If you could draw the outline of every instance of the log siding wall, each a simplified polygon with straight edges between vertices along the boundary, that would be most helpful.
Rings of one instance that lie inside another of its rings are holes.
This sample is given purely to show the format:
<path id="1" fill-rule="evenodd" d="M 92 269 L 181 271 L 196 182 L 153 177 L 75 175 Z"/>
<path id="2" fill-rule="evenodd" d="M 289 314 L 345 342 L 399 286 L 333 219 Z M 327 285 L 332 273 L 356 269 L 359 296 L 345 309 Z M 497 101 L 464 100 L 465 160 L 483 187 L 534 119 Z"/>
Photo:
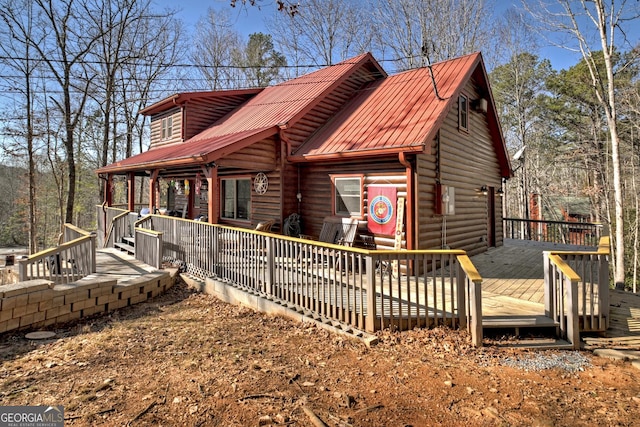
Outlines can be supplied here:
<path id="1" fill-rule="evenodd" d="M 322 227 L 324 217 L 333 215 L 332 208 L 333 197 L 331 175 L 336 174 L 364 174 L 363 205 L 364 218 L 359 221 L 358 234 L 369 234 L 367 230 L 367 189 L 369 185 L 382 184 L 386 185 L 393 184 L 396 188 L 398 197 L 407 197 L 407 186 L 405 170 L 396 159 L 373 159 L 368 162 L 333 164 L 301 165 L 301 192 L 302 196 L 301 211 L 303 233 L 313 236 L 318 236 Z M 374 236 L 379 249 L 392 249 L 394 244 L 394 236 Z"/>
<path id="2" fill-rule="evenodd" d="M 468 131 L 458 129 L 458 106 L 456 102 L 444 121 L 430 154 L 421 154 L 417 156 L 418 187 L 418 237 L 420 249 L 432 249 L 446 246 L 467 251 L 471 255 L 485 251 L 488 247 L 489 213 L 488 195 L 484 195 L 479 191 L 482 185 L 496 189 L 494 230 L 496 247 L 502 244 L 502 201 L 496 192 L 501 186 L 501 177 L 499 165 L 488 129 L 486 115 L 469 108 Z M 444 217 L 435 214 L 435 189 L 438 178 L 438 171 L 441 184 L 455 188 L 455 214 L 446 216 L 446 242 L 443 241 Z M 471 80 L 466 86 L 464 91 L 471 101 L 478 98 L 475 82 Z"/>

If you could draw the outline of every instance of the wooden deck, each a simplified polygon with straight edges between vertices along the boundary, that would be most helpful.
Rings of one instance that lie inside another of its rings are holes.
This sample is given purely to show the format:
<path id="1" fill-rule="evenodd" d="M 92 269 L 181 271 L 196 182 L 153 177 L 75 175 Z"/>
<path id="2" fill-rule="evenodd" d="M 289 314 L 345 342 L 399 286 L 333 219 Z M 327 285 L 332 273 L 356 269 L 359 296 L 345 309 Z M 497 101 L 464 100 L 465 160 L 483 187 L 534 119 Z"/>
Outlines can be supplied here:
<path id="1" fill-rule="evenodd" d="M 543 297 L 544 299 L 543 250 L 554 250 L 587 249 L 582 247 L 513 240 L 506 240 L 505 245 L 475 256 L 471 258 L 483 280 L 482 288 L 483 296 L 483 316 L 532 315 L 544 314 Z M 586 344 L 586 348 L 613 348 L 640 349 L 640 295 L 612 290 L 610 290 L 610 328 L 602 334 L 583 335 L 583 340 Z"/>

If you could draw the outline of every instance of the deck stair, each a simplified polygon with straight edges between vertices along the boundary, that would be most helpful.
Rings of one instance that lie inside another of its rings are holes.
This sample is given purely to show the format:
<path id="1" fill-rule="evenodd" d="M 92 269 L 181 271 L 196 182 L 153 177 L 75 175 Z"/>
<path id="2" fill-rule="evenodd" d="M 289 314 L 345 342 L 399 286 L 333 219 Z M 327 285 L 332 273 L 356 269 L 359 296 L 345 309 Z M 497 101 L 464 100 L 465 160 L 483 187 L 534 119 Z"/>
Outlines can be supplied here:
<path id="1" fill-rule="evenodd" d="M 502 330 L 513 330 L 516 338 L 498 343 L 498 347 L 510 347 L 538 349 L 571 349 L 573 345 L 565 340 L 556 338 L 559 336 L 559 323 L 544 315 L 523 314 L 519 315 L 505 315 L 483 316 L 483 329 Z M 529 333 L 524 332 L 526 329 Z"/>
<path id="2" fill-rule="evenodd" d="M 114 243 L 114 247 L 131 255 L 135 255 L 135 238 L 133 237 L 127 236 L 123 236 L 121 242 L 118 242 Z"/>

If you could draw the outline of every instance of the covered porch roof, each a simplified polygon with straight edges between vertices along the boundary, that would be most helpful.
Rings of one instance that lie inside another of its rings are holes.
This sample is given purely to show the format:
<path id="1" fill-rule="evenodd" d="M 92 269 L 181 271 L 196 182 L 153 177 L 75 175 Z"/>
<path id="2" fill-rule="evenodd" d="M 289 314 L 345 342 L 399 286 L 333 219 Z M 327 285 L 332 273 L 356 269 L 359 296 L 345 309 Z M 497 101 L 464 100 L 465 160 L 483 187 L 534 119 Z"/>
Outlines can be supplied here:
<path id="1" fill-rule="evenodd" d="M 111 173 L 115 174 L 128 172 L 145 171 L 151 169 L 178 168 L 188 166 L 195 167 L 212 163 L 230 153 L 274 135 L 279 131 L 276 126 L 241 131 L 234 133 L 196 140 L 191 140 L 187 143 L 178 143 L 157 148 L 122 160 L 97 170 L 98 173 Z"/>

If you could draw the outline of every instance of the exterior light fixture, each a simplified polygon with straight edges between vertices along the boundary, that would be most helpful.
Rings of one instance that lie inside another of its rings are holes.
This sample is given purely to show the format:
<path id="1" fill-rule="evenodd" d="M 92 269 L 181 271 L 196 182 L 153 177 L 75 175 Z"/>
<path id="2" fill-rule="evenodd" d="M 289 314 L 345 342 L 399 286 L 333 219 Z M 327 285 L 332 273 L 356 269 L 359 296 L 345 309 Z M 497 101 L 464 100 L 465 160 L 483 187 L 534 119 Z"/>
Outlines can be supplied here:
<path id="1" fill-rule="evenodd" d="M 484 185 L 480 188 L 480 192 L 484 195 L 488 195 L 488 187 L 485 185 Z"/>

